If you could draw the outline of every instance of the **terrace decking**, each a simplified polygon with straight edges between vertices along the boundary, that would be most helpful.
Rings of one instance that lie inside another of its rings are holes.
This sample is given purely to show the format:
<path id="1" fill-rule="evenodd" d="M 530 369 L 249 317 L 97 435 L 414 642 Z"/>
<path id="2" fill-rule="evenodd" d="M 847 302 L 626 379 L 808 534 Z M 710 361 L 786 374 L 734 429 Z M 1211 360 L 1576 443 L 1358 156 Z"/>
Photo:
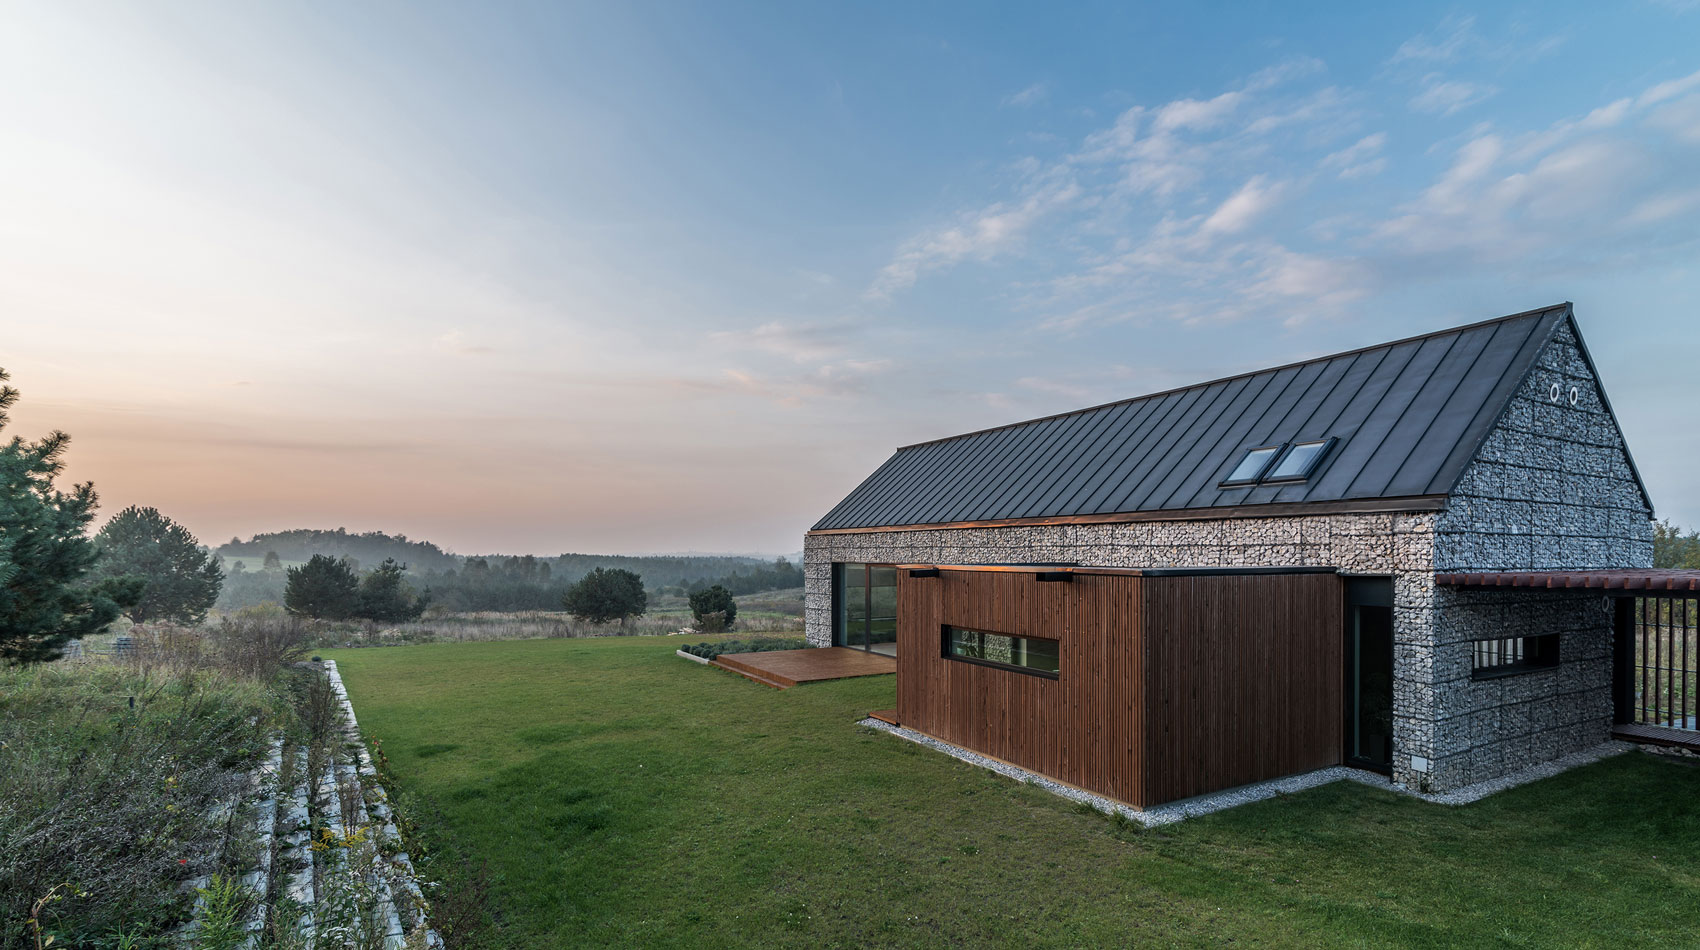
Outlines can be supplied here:
<path id="1" fill-rule="evenodd" d="M 1636 723 L 1626 723 L 1613 726 L 1613 737 L 1624 741 L 1685 749 L 1692 752 L 1700 752 L 1700 731 L 1685 729 L 1678 729 L 1655 725 Z"/>
<path id="2" fill-rule="evenodd" d="M 894 658 L 874 653 L 841 647 L 792 650 L 721 655 L 710 664 L 737 673 L 758 683 L 781 689 L 792 687 L 801 683 L 895 673 L 898 666 Z"/>

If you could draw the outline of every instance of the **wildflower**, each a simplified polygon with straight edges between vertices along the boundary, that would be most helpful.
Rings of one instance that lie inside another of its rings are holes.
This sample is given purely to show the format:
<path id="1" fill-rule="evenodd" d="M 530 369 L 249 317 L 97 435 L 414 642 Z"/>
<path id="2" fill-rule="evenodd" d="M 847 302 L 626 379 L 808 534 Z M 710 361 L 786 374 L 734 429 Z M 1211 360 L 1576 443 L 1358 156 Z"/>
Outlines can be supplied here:
<path id="1" fill-rule="evenodd" d="M 181 865 L 186 865 L 188 862 L 186 858 L 181 858 L 177 861 Z"/>

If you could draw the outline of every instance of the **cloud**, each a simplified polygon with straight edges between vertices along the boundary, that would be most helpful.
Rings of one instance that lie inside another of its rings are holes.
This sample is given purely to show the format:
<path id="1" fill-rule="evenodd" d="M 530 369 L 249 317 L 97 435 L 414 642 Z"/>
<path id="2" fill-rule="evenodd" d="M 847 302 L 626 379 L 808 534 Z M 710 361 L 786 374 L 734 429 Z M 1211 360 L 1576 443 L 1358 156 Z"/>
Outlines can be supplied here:
<path id="1" fill-rule="evenodd" d="M 866 295 L 871 300 L 887 300 L 895 293 L 913 286 L 923 273 L 957 264 L 965 260 L 986 260 L 1020 240 L 1030 227 L 1046 216 L 1067 206 L 1081 195 L 1080 187 L 1065 177 L 1059 177 L 1035 189 L 1016 203 L 995 203 L 969 214 L 959 223 L 917 236 L 904 244 L 893 261 L 883 268 Z"/>
<path id="2" fill-rule="evenodd" d="M 1344 180 L 1373 176 L 1386 168 L 1386 159 L 1380 154 L 1388 139 L 1386 132 L 1377 132 L 1360 139 L 1352 145 L 1328 155 L 1320 163 L 1322 167 L 1337 169 L 1337 177 Z"/>
<path id="3" fill-rule="evenodd" d="M 819 362 L 834 358 L 843 352 L 847 327 L 840 323 L 819 324 L 773 321 L 747 331 L 713 333 L 713 338 L 719 342 L 741 344 L 799 363 Z"/>
<path id="4" fill-rule="evenodd" d="M 1025 88 L 1004 98 L 1000 105 L 1004 107 L 1026 108 L 1038 104 L 1047 98 L 1049 91 L 1049 83 L 1039 82 Z"/>
<path id="5" fill-rule="evenodd" d="M 1266 176 L 1258 175 L 1249 180 L 1236 192 L 1224 201 L 1201 225 L 1201 231 L 1210 234 L 1234 234 L 1245 230 L 1250 224 L 1276 204 L 1285 188 L 1283 183 L 1268 184 Z"/>
<path id="6" fill-rule="evenodd" d="M 1423 90 L 1410 100 L 1410 106 L 1417 111 L 1450 115 L 1483 101 L 1498 93 L 1498 89 L 1490 85 L 1457 80 L 1446 80 L 1438 74 L 1431 74 L 1423 78 Z"/>
<path id="7" fill-rule="evenodd" d="M 1475 31 L 1475 18 L 1471 16 L 1453 16 L 1448 17 L 1434 30 L 1418 34 L 1402 43 L 1389 60 L 1390 65 L 1408 62 L 1437 63 L 1451 62 L 1457 59 L 1468 49 L 1481 44 L 1481 39 Z"/>
<path id="8" fill-rule="evenodd" d="M 1699 199 L 1691 182 L 1700 136 L 1688 137 L 1683 121 L 1666 121 L 1664 109 L 1682 110 L 1688 100 L 1670 100 L 1700 79 L 1684 76 L 1527 134 L 1513 136 L 1481 131 L 1457 149 L 1449 166 L 1421 193 L 1371 229 L 1367 237 L 1412 266 L 1443 261 L 1449 269 L 1502 266 L 1561 268 L 1572 274 L 1615 260 L 1638 260 L 1650 254 L 1670 254 L 1700 238 L 1691 211 Z M 1642 113 L 1648 118 L 1637 129 L 1629 121 Z"/>

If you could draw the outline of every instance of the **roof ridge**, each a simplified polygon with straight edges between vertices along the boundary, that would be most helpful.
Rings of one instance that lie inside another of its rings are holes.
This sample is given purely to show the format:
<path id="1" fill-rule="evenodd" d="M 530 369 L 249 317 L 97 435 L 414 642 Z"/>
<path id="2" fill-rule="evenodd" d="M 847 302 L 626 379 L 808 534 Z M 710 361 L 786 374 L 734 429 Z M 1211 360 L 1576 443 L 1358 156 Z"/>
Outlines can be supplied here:
<path id="1" fill-rule="evenodd" d="M 1449 334 L 1459 333 L 1499 323 L 1535 316 L 1541 316 L 1556 311 L 1572 312 L 1574 304 L 1568 300 L 1555 304 L 1397 339 L 1203 381 L 1062 412 L 1050 414 L 899 446 L 896 452 L 1066 417 L 1208 387 L 1241 379 L 1327 361 L 1426 340 Z"/>

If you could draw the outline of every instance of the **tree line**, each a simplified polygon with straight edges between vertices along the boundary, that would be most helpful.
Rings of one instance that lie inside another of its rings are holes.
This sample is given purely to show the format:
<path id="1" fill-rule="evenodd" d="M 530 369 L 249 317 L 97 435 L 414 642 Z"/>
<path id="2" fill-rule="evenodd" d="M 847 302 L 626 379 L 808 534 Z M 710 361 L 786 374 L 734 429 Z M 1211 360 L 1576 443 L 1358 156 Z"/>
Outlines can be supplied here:
<path id="1" fill-rule="evenodd" d="M 1700 569 L 1700 531 L 1686 531 L 1665 519 L 1654 522 L 1654 546 L 1653 559 L 1655 567 L 1674 569 Z"/>

